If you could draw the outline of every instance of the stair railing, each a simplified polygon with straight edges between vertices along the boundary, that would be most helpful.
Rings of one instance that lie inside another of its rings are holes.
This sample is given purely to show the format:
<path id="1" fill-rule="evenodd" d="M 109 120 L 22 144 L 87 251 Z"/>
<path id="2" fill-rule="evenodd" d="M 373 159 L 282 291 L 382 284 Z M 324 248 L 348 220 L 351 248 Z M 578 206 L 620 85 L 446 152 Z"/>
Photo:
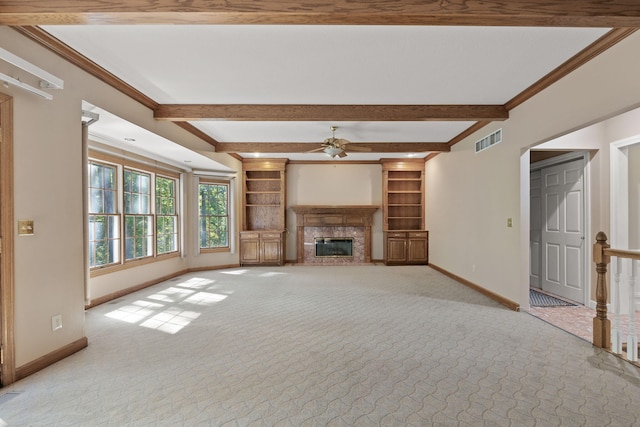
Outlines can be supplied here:
<path id="1" fill-rule="evenodd" d="M 593 345 L 600 348 L 609 349 L 616 354 L 622 354 L 626 349 L 627 359 L 633 362 L 638 362 L 638 338 L 635 325 L 636 321 L 636 287 L 638 272 L 638 264 L 640 260 L 640 251 L 612 249 L 607 242 L 607 235 L 603 232 L 599 232 L 596 237 L 596 242 L 593 248 L 593 259 L 596 266 L 597 277 L 596 290 L 596 315 L 593 320 Z M 612 307 L 614 318 L 614 326 L 612 331 L 610 321 L 607 317 L 607 308 L 608 294 L 606 280 L 607 266 L 611 261 L 612 256 L 617 264 L 613 280 L 612 297 Z M 628 300 L 629 322 L 625 350 L 623 342 L 623 327 L 620 316 L 621 308 L 620 298 L 622 287 L 625 280 L 628 288 Z M 623 270 L 630 272 L 626 281 L 622 274 Z"/>

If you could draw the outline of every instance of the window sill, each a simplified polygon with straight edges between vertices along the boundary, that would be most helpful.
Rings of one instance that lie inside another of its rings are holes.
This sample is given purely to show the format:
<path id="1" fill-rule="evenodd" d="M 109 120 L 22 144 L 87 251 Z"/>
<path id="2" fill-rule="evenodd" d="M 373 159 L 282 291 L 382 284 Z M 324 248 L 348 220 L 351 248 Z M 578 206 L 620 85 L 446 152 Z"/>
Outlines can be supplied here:
<path id="1" fill-rule="evenodd" d="M 144 265 L 179 257 L 180 256 L 179 252 L 175 252 L 168 254 L 164 254 L 153 257 L 149 257 L 125 261 L 124 263 L 102 267 L 95 268 L 90 271 L 90 277 L 92 278 L 137 267 Z"/>
<path id="2" fill-rule="evenodd" d="M 219 248 L 201 248 L 200 251 L 201 254 L 208 253 L 219 253 L 230 252 L 230 247 L 223 247 Z"/>

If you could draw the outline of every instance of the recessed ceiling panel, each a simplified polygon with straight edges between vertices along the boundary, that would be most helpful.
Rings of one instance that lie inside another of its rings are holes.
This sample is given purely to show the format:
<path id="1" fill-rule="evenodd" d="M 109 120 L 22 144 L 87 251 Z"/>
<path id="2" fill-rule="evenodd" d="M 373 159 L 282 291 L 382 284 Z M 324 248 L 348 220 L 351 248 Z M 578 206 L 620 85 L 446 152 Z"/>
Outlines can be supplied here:
<path id="1" fill-rule="evenodd" d="M 447 142 L 473 124 L 474 122 L 326 122 L 250 122 L 225 121 L 196 121 L 190 123 L 220 142 L 321 142 L 332 135 L 331 126 L 337 126 L 335 134 L 336 138 L 343 138 L 353 142 Z"/>
<path id="2" fill-rule="evenodd" d="M 44 26 L 45 30 L 160 103 L 289 103 L 312 104 L 503 104 L 605 33 L 608 29 L 566 28 L 408 26 L 279 26 L 249 25 L 191 26 L 187 25 L 71 26 Z"/>

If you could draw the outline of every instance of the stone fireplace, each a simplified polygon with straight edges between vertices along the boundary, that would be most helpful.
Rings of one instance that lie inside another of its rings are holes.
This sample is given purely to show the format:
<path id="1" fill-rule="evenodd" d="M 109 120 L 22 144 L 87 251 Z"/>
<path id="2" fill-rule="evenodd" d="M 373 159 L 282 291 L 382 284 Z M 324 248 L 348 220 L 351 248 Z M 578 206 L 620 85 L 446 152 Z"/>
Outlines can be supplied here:
<path id="1" fill-rule="evenodd" d="M 359 264 L 371 262 L 371 237 L 372 215 L 379 207 L 369 205 L 339 206 L 297 205 L 292 207 L 297 219 L 297 262 L 303 264 Z"/>

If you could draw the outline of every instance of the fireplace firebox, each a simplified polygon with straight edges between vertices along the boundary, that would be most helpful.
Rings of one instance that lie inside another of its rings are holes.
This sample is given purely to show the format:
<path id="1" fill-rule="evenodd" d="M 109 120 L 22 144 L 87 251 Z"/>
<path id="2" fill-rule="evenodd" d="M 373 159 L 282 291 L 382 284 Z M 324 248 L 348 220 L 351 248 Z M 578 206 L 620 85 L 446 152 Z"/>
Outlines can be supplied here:
<path id="1" fill-rule="evenodd" d="M 315 257 L 319 258 L 340 257 L 353 257 L 353 238 L 325 237 L 315 237 Z"/>

